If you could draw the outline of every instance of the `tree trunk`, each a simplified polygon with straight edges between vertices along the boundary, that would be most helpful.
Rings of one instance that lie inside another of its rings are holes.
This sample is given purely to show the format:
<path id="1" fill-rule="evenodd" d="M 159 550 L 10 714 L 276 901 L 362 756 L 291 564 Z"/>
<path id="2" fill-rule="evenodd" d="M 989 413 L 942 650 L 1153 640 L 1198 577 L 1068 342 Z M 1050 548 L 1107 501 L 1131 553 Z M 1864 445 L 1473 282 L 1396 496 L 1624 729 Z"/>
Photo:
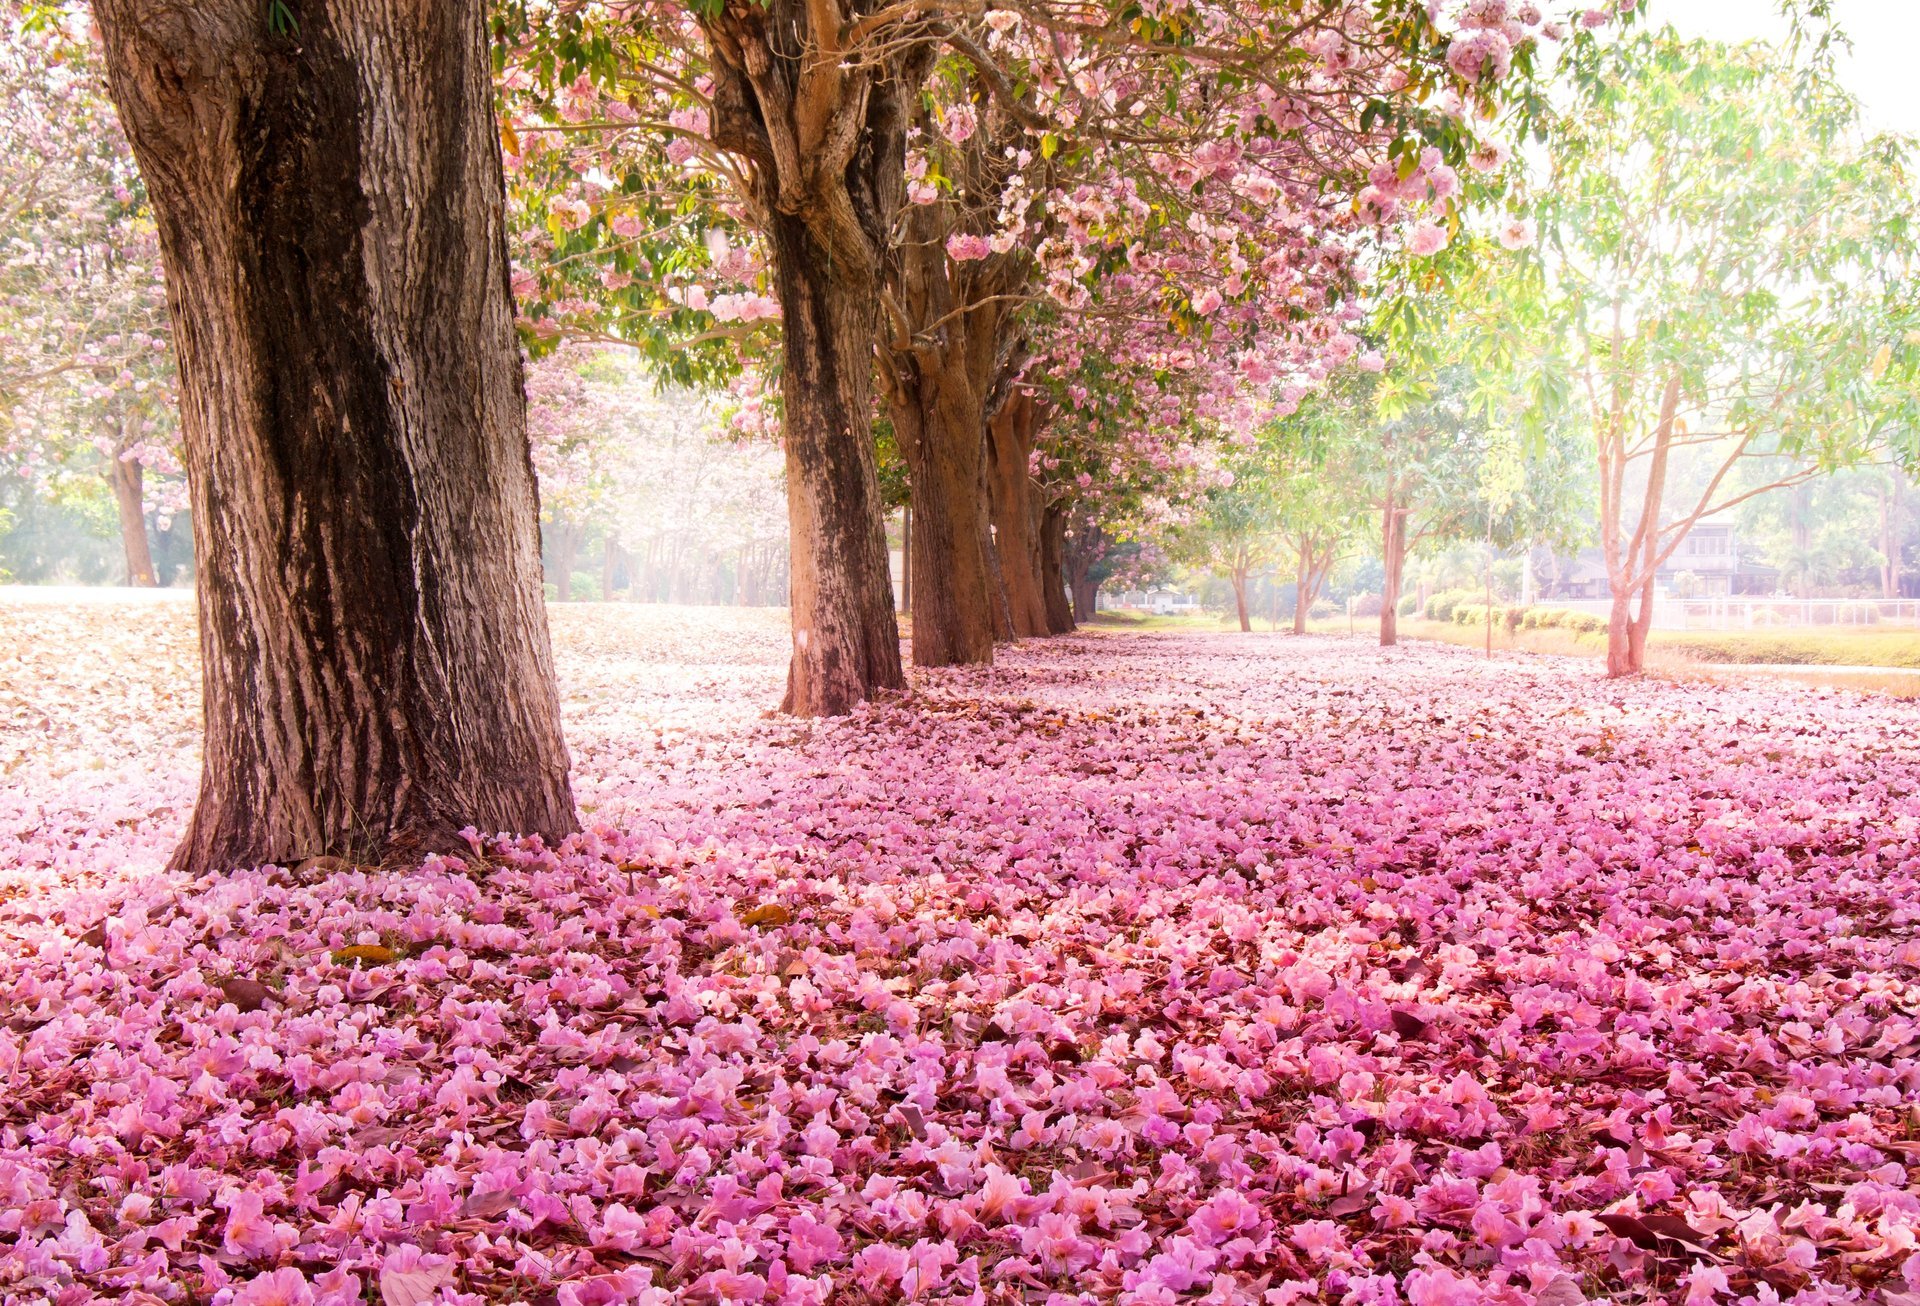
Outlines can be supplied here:
<path id="1" fill-rule="evenodd" d="M 986 525 L 986 533 L 981 546 L 987 569 L 990 613 L 994 638 L 997 643 L 1011 642 L 1017 638 L 1013 624 L 1010 602 L 999 550 L 990 525 Z M 986 487 L 983 482 L 980 491 L 983 525 L 985 520 Z"/>
<path id="2" fill-rule="evenodd" d="M 1297 636 L 1306 634 L 1308 609 L 1312 600 L 1309 592 L 1312 573 L 1312 546 L 1310 542 L 1302 542 L 1298 549 L 1298 561 L 1296 579 L 1296 595 L 1291 633 Z"/>
<path id="3" fill-rule="evenodd" d="M 890 407 L 896 435 L 908 468 L 916 511 L 913 517 L 914 616 L 910 640 L 914 666 L 929 667 L 992 662 L 994 638 L 993 588 L 987 559 L 987 518 L 981 492 L 984 449 L 984 415 L 966 379 L 929 366 L 904 379 Z"/>
<path id="4" fill-rule="evenodd" d="M 1795 597 L 1804 601 L 1811 597 L 1812 579 L 1812 545 L 1811 484 L 1803 482 L 1792 490 L 1790 496 L 1790 520 L 1792 545 L 1796 561 Z"/>
<path id="5" fill-rule="evenodd" d="M 1069 634 L 1075 629 L 1074 612 L 1068 597 L 1065 574 L 1065 557 L 1066 513 L 1061 505 L 1049 504 L 1041 512 L 1039 536 L 1042 595 L 1045 605 L 1048 633 L 1053 634 Z"/>
<path id="6" fill-rule="evenodd" d="M 1389 479 L 1382 515 L 1383 577 L 1379 642 L 1382 647 L 1396 647 L 1398 639 L 1398 608 L 1401 601 L 1406 553 L 1406 513 L 1399 503 L 1396 484 Z"/>
<path id="7" fill-rule="evenodd" d="M 297 29 L 275 34 L 256 0 L 177 5 L 151 0 L 102 0 L 96 6 L 113 94 L 153 199 L 181 373 L 183 438 L 193 506 L 206 725 L 199 801 L 174 865 L 195 873 L 327 854 L 390 862 L 464 848 L 464 827 L 562 837 L 577 829 L 540 585 L 537 503 L 508 276 L 503 187 L 484 8 L 477 3 L 399 4 L 389 0 L 316 0 L 298 5 Z"/>
<path id="8" fill-rule="evenodd" d="M 611 601 L 615 596 L 619 549 L 617 532 L 609 530 L 605 534 L 603 545 L 602 583 L 600 597 L 602 601 Z"/>
<path id="9" fill-rule="evenodd" d="M 551 528 L 554 578 L 557 602 L 571 602 L 571 582 L 577 560 L 580 532 L 572 524 L 556 518 Z"/>
<path id="10" fill-rule="evenodd" d="M 1014 635 L 1021 638 L 1049 635 L 1051 631 L 1045 596 L 1040 538 L 1034 505 L 1035 492 L 1029 472 L 1035 404 L 1029 395 L 1017 394 L 1008 399 L 988 424 L 988 475 L 990 512 Z"/>
<path id="11" fill-rule="evenodd" d="M 157 583 L 145 520 L 143 488 L 144 475 L 141 463 L 116 457 L 109 462 L 108 479 L 115 497 L 122 537 L 128 585 L 136 587 L 156 587 Z"/>
<path id="12" fill-rule="evenodd" d="M 1072 584 L 1072 613 L 1077 624 L 1092 622 L 1097 611 L 1097 594 L 1100 582 L 1084 575 L 1075 579 Z"/>
<path id="13" fill-rule="evenodd" d="M 1901 591 L 1901 537 L 1904 478 L 1898 470 L 1889 470 L 1887 483 L 1882 492 L 1880 515 L 1880 549 L 1883 559 L 1881 570 L 1881 585 L 1883 597 L 1887 599 L 1899 599 Z"/>
<path id="14" fill-rule="evenodd" d="M 793 650 L 783 711 L 802 716 L 843 715 L 877 690 L 905 687 L 872 438 L 872 345 L 876 303 L 872 290 L 837 274 L 834 261 L 802 220 L 776 211 L 769 220 L 775 282 L 783 312 L 782 392 L 790 535 L 790 596 Z"/>
<path id="15" fill-rule="evenodd" d="M 1065 562 L 1072 601 L 1072 616 L 1078 624 L 1092 621 L 1097 611 L 1097 594 L 1100 582 L 1092 573 L 1104 554 L 1107 538 L 1099 525 L 1087 523 L 1067 542 Z"/>
<path id="16" fill-rule="evenodd" d="M 1242 565 L 1231 569 L 1230 576 L 1235 596 L 1239 627 L 1242 633 L 1250 633 L 1251 625 L 1247 595 L 1248 569 Z"/>
<path id="17" fill-rule="evenodd" d="M 902 532 L 902 544 L 901 609 L 910 613 L 912 609 L 912 525 L 913 513 L 910 501 L 903 509 Z"/>

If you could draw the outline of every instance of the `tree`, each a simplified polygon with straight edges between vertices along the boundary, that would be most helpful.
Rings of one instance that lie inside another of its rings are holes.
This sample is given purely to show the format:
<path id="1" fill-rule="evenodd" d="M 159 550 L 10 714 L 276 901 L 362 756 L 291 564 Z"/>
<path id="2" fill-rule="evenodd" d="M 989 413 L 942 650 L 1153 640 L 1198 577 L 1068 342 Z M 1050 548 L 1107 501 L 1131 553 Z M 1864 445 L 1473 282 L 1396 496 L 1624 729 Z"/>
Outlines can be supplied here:
<path id="1" fill-rule="evenodd" d="M 146 526 L 150 472 L 159 474 L 161 511 L 179 507 L 172 365 L 158 247 L 139 174 L 113 112 L 95 57 L 71 13 L 11 3 L 0 10 L 0 135 L 9 145 L 0 163 L 0 435 L 0 449 L 23 476 L 58 494 L 79 478 L 110 495 L 119 524 L 128 585 L 157 583 Z"/>
<path id="2" fill-rule="evenodd" d="M 1174 533 L 1174 554 L 1181 561 L 1207 568 L 1227 579 L 1233 588 L 1240 631 L 1252 631 L 1248 597 L 1249 580 L 1254 570 L 1272 564 L 1284 549 L 1278 503 L 1281 488 L 1267 463 L 1254 455 L 1229 461 L 1230 482 L 1210 492 L 1194 521 Z"/>
<path id="3" fill-rule="evenodd" d="M 632 145 L 649 131 L 667 142 L 668 170 L 630 167 L 630 155 L 571 149 L 582 191 L 561 201 L 566 226 L 592 231 L 601 212 L 642 197 L 663 216 L 675 189 L 758 234 L 783 322 L 780 361 L 794 506 L 796 712 L 840 711 L 873 688 L 894 684 L 892 610 L 876 599 L 884 558 L 871 471 L 868 350 L 879 349 L 897 442 L 915 473 L 916 657 L 926 661 L 985 660 L 995 613 L 980 487 L 986 419 L 1024 315 L 1008 311 L 1043 287 L 1052 309 L 1111 311 L 1122 299 L 1185 335 L 1215 336 L 1214 366 L 1269 339 L 1274 355 L 1336 335 L 1340 293 L 1357 257 L 1348 235 L 1418 205 L 1474 144 L 1467 122 L 1511 70 L 1528 72 L 1551 28 L 1530 5 L 1510 16 L 1470 5 L 1446 34 L 1423 3 L 1190 8 L 1143 18 L 1130 3 L 1089 7 L 1028 0 L 979 14 L 932 0 L 764 6 L 755 0 L 610 5 L 574 0 L 550 11 L 516 3 L 502 9 L 514 78 L 540 86 L 560 110 L 544 129 Z M 682 210 L 680 222 L 633 222 L 637 240 L 677 227 L 696 239 L 710 220 Z M 702 261 L 690 252 L 648 262 L 671 277 Z M 1090 283 L 1119 289 L 1099 300 Z"/>
<path id="4" fill-rule="evenodd" d="M 576 828 L 539 583 L 536 497 L 508 278 L 500 155 L 484 19 L 477 3 L 419 7 L 353 0 L 297 6 L 228 2 L 182 7 L 141 0 L 104 0 L 96 8 L 112 92 L 152 197 L 182 372 L 183 430 L 198 568 L 206 730 L 199 802 L 176 864 L 193 872 L 326 854 L 392 860 L 461 847 L 465 827 L 564 836 Z"/>
<path id="5" fill-rule="evenodd" d="M 1546 136 L 1548 168 L 1540 198 L 1542 280 L 1508 304 L 1506 325 L 1557 350 L 1593 438 L 1599 480 L 1601 545 L 1613 590 L 1607 671 L 1618 677 L 1642 670 L 1658 572 L 1696 522 L 1770 489 L 1793 485 L 1865 457 L 1894 430 L 1913 431 L 1920 360 L 1908 148 L 1898 140 L 1863 138 L 1856 104 L 1836 83 L 1826 52 L 1686 42 L 1669 30 L 1609 45 L 1589 42 L 1570 57 L 1572 96 Z M 1670 512 L 1669 495 L 1682 456 L 1696 456 L 1708 470 Z M 1774 469 L 1770 477 L 1744 481 L 1735 474 L 1760 460 Z M 1509 243 L 1524 245 L 1530 230 L 1516 219 Z M 1663 143 L 1649 159 L 1646 141 Z"/>

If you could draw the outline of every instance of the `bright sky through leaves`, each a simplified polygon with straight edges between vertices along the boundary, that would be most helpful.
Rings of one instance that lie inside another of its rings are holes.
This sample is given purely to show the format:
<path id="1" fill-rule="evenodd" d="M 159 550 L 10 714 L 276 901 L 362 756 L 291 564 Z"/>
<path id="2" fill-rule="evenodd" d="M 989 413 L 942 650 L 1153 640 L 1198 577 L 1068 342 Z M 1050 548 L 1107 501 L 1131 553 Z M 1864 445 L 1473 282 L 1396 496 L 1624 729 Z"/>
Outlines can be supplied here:
<path id="1" fill-rule="evenodd" d="M 1833 11 L 1854 45 L 1852 51 L 1840 60 L 1841 81 L 1862 100 L 1870 126 L 1920 136 L 1920 97 L 1914 93 L 1912 51 L 1920 40 L 1920 6 L 1908 0 L 1834 0 Z M 1685 35 L 1732 41 L 1781 38 L 1789 28 L 1770 0 L 1656 0 L 1648 15 L 1658 22 L 1671 23 Z"/>

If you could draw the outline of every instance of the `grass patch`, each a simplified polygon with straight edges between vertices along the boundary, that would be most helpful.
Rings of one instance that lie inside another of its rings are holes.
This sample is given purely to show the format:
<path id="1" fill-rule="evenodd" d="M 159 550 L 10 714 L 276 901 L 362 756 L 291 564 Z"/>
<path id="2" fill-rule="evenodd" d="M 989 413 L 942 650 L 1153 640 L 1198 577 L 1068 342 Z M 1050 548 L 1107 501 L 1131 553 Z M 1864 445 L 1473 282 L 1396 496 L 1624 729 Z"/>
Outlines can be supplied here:
<path id="1" fill-rule="evenodd" d="M 1104 628 L 1146 631 L 1203 631 L 1238 630 L 1237 617 L 1231 613 L 1206 613 L 1158 614 L 1130 611 L 1100 611 L 1087 625 Z"/>
<path id="2" fill-rule="evenodd" d="M 1809 631 L 1727 632 L 1661 632 L 1651 636 L 1653 645 L 1679 652 L 1696 661 L 1725 664 L 1765 664 L 1803 666 L 1863 666 L 1910 669 L 1920 669 L 1920 632 L 1816 630 Z"/>
<path id="3" fill-rule="evenodd" d="M 1650 653 L 1666 655 L 1664 661 L 1729 665 L 1838 666 L 1920 670 L 1920 631 L 1856 630 L 1800 630 L 1796 631 L 1654 632 L 1650 638 Z M 1496 650 L 1603 657 L 1607 642 L 1605 632 L 1586 633 L 1557 628 L 1510 631 L 1496 623 L 1493 642 Z M 1477 648 L 1485 646 L 1485 626 L 1402 618 L 1400 628 L 1403 636 Z M 1346 634 L 1346 620 L 1313 623 L 1316 633 Z M 1361 623 L 1368 635 L 1377 634 L 1377 621 L 1368 618 Z"/>

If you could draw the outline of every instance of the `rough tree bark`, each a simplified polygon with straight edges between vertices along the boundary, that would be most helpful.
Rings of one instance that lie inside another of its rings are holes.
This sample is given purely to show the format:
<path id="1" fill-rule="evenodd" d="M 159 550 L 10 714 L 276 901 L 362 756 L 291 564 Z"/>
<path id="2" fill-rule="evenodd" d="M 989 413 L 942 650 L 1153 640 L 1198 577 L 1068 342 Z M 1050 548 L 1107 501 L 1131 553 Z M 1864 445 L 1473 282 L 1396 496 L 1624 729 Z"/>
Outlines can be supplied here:
<path id="1" fill-rule="evenodd" d="M 843 714 L 877 690 L 904 687 L 872 435 L 872 354 L 879 294 L 891 255 L 892 229 L 904 201 L 907 120 L 902 99 L 922 79 L 932 48 L 912 41 L 883 58 L 847 60 L 841 7 L 798 0 L 720 0 L 699 18 L 711 52 L 713 142 L 743 159 L 750 209 L 769 240 L 775 293 L 782 306 L 784 435 L 791 544 L 789 586 L 793 647 L 783 711 L 808 716 Z"/>
<path id="2" fill-rule="evenodd" d="M 912 564 L 914 609 L 911 637 L 913 663 L 922 667 L 991 662 L 994 642 L 993 588 L 986 554 L 987 520 L 980 490 L 983 468 L 984 415 L 977 391 L 961 371 L 944 366 L 937 357 L 899 362 L 889 406 L 897 439 L 908 468 L 914 499 Z"/>
<path id="3" fill-rule="evenodd" d="M 1022 392 L 1010 396 L 989 421 L 988 462 L 989 505 L 1014 635 L 1019 638 L 1047 636 L 1053 632 L 1048 615 L 1035 490 L 1028 470 L 1038 406 L 1030 395 Z"/>
<path id="4" fill-rule="evenodd" d="M 1071 633 L 1075 628 L 1074 613 L 1067 594 L 1066 569 L 1066 535 L 1067 517 L 1064 505 L 1050 502 L 1041 510 L 1039 533 L 1041 584 L 1046 610 L 1048 633 L 1053 634 Z"/>
<path id="5" fill-rule="evenodd" d="M 845 277 L 802 220 L 781 213 L 773 218 L 775 282 L 783 308 L 784 437 L 791 544 L 790 598 L 794 646 L 782 711 L 803 716 L 842 715 L 877 690 L 904 686 L 871 431 L 873 299 L 844 284 Z"/>
<path id="6" fill-rule="evenodd" d="M 116 458 L 110 461 L 107 478 L 115 498 L 122 538 L 128 585 L 136 587 L 156 587 L 157 583 L 144 514 L 143 467 L 138 462 Z"/>
<path id="7" fill-rule="evenodd" d="M 503 188 L 484 9 L 476 0 L 424 6 L 388 0 L 316 0 L 296 6 L 297 30 L 270 31 L 267 8 L 252 0 L 100 0 L 96 7 L 112 90 L 154 203 L 180 365 L 183 437 L 193 505 L 206 727 L 199 803 L 174 864 L 198 872 L 327 854 L 393 861 L 460 847 L 463 827 L 563 836 L 576 828 L 540 585 L 537 504 L 508 282 Z"/>
<path id="8" fill-rule="evenodd" d="M 914 503 L 915 618 L 912 627 L 912 657 L 917 667 L 991 662 L 999 617 L 988 510 L 982 488 L 986 471 L 987 403 L 997 361 L 1004 313 L 991 296 L 997 287 L 992 271 L 977 264 L 955 265 L 945 251 L 944 215 L 934 206 L 912 206 L 905 219 L 906 237 L 890 270 L 887 319 L 881 324 L 880 359 L 890 415 L 911 483 Z"/>

